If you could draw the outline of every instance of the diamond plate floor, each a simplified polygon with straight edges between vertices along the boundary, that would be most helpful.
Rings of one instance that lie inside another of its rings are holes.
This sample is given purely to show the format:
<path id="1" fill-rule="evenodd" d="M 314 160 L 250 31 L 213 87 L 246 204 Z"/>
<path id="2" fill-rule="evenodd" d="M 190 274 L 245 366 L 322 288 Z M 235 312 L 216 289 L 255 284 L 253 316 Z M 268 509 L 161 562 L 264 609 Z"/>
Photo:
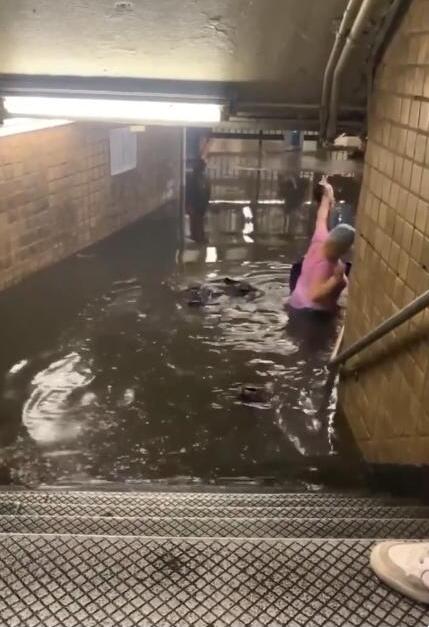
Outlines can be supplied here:
<path id="1" fill-rule="evenodd" d="M 12 491 L 0 491 L 0 504 L 12 500 L 25 504 L 48 502 L 53 502 L 57 504 L 83 504 L 102 505 L 107 507 L 127 504 L 131 504 L 135 507 L 189 507 L 277 507 L 320 506 L 328 507 L 333 506 L 364 506 L 376 502 L 387 505 L 391 504 L 393 499 L 389 497 L 380 497 L 348 495 L 331 493 L 195 493 L 176 493 L 112 492 L 36 491 L 31 492 L 16 490 Z"/>
<path id="2" fill-rule="evenodd" d="M 0 515 L 11 514 L 17 514 L 30 516 L 39 515 L 50 515 L 65 516 L 70 515 L 91 517 L 96 516 L 106 516 L 140 517 L 144 516 L 169 517 L 201 517 L 252 518 L 282 517 L 353 518 L 429 518 L 429 508 L 422 506 L 405 506 L 381 505 L 375 500 L 372 505 L 368 503 L 336 506 L 332 504 L 328 506 L 318 505 L 271 507 L 248 506 L 244 507 L 226 506 L 202 506 L 198 505 L 180 506 L 164 505 L 160 503 L 156 505 L 143 503 L 139 501 L 120 501 L 107 505 L 102 502 L 94 504 L 90 501 L 80 502 L 35 501 L 21 500 L 0 501 Z"/>
<path id="3" fill-rule="evenodd" d="M 367 540 L 257 540 L 151 539 L 123 537 L 44 536 L 0 535 L 0 616 L 3 627 L 128 627 L 145 625 L 214 627 L 254 625 L 271 627 L 285 625 L 291 627 L 323 625 L 329 627 L 352 625 L 379 627 L 428 626 L 429 609 L 406 600 L 379 583 L 368 568 L 368 557 L 372 542 Z"/>
<path id="4" fill-rule="evenodd" d="M 90 518 L 75 516 L 62 517 L 54 516 L 0 516 L 0 533 L 100 535 L 137 536 L 227 538 L 393 538 L 405 538 L 424 539 L 429 537 L 429 519 L 413 519 L 317 518 L 183 518 L 172 517 L 168 518 L 147 517 L 143 518 L 123 517 L 96 517 Z"/>
<path id="5" fill-rule="evenodd" d="M 205 627 L 212 626 L 299 627 L 356 625 L 364 627 L 429 626 L 429 609 L 413 603 L 380 584 L 368 567 L 369 552 L 376 538 L 429 538 L 429 507 L 409 501 L 352 494 L 202 493 L 136 493 L 40 491 L 30 492 L 0 490 L 0 627 Z"/>

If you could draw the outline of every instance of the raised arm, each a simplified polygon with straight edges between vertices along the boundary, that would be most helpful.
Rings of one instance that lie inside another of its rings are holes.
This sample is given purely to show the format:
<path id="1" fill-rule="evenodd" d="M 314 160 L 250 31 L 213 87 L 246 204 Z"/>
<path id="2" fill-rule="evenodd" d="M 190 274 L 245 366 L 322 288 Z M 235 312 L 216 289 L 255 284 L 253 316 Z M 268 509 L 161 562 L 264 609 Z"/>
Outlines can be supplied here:
<path id="1" fill-rule="evenodd" d="M 316 224 L 316 232 L 320 229 L 328 229 L 328 220 L 330 212 L 332 208 L 335 204 L 335 197 L 333 187 L 329 183 L 326 176 L 323 176 L 319 184 L 323 187 L 324 191 L 322 199 L 318 210 Z"/>

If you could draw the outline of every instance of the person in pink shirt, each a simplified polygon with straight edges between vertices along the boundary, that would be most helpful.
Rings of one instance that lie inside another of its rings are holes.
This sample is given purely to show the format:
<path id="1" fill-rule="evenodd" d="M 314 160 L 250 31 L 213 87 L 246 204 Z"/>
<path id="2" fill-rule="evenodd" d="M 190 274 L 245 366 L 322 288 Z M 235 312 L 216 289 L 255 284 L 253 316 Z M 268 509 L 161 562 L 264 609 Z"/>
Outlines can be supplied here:
<path id="1" fill-rule="evenodd" d="M 288 305 L 294 309 L 330 312 L 334 313 L 337 308 L 338 300 L 342 292 L 347 285 L 347 278 L 345 272 L 345 265 L 340 258 L 347 253 L 353 244 L 355 236 L 354 228 L 346 224 L 340 224 L 331 231 L 328 230 L 328 220 L 330 212 L 335 204 L 335 198 L 333 189 L 324 176 L 320 183 L 324 189 L 322 200 L 318 211 L 316 225 L 310 246 L 304 259 L 301 272 L 295 288 L 289 298 Z"/>

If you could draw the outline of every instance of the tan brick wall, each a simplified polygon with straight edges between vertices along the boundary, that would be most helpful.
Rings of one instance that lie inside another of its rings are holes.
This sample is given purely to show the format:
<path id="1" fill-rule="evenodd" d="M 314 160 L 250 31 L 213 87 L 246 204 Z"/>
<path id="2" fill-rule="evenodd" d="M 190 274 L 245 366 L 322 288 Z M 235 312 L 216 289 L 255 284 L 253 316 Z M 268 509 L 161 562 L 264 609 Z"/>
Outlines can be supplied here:
<path id="1" fill-rule="evenodd" d="M 137 169 L 111 177 L 110 171 L 109 127 L 80 124 L 74 124 L 39 131 L 0 138 L 0 290 L 16 283 L 33 272 L 56 262 L 105 237 L 165 203 L 170 198 L 179 196 L 181 133 L 179 129 L 155 127 L 138 134 L 138 164 Z"/>
<path id="2" fill-rule="evenodd" d="M 359 205 L 356 259 L 351 286 L 346 328 L 346 345 L 356 340 L 429 287 L 429 1 L 414 0 L 377 73 L 374 93 L 370 104 L 369 123 L 369 136 L 363 185 Z M 347 418 L 366 459 L 378 463 L 429 463 L 429 309 L 353 361 L 340 386 L 340 410 Z"/>

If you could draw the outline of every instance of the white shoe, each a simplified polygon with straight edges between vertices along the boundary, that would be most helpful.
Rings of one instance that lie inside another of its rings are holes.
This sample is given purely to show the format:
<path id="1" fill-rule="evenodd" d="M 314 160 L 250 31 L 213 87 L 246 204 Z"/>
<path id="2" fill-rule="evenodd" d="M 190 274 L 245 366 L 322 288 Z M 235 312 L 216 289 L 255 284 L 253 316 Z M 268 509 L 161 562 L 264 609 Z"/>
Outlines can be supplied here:
<path id="1" fill-rule="evenodd" d="M 424 585 L 429 583 L 429 543 L 422 541 L 407 542 L 393 541 L 379 543 L 372 551 L 370 561 L 371 567 L 380 579 L 395 590 L 418 602 L 429 604 L 429 585 Z"/>

